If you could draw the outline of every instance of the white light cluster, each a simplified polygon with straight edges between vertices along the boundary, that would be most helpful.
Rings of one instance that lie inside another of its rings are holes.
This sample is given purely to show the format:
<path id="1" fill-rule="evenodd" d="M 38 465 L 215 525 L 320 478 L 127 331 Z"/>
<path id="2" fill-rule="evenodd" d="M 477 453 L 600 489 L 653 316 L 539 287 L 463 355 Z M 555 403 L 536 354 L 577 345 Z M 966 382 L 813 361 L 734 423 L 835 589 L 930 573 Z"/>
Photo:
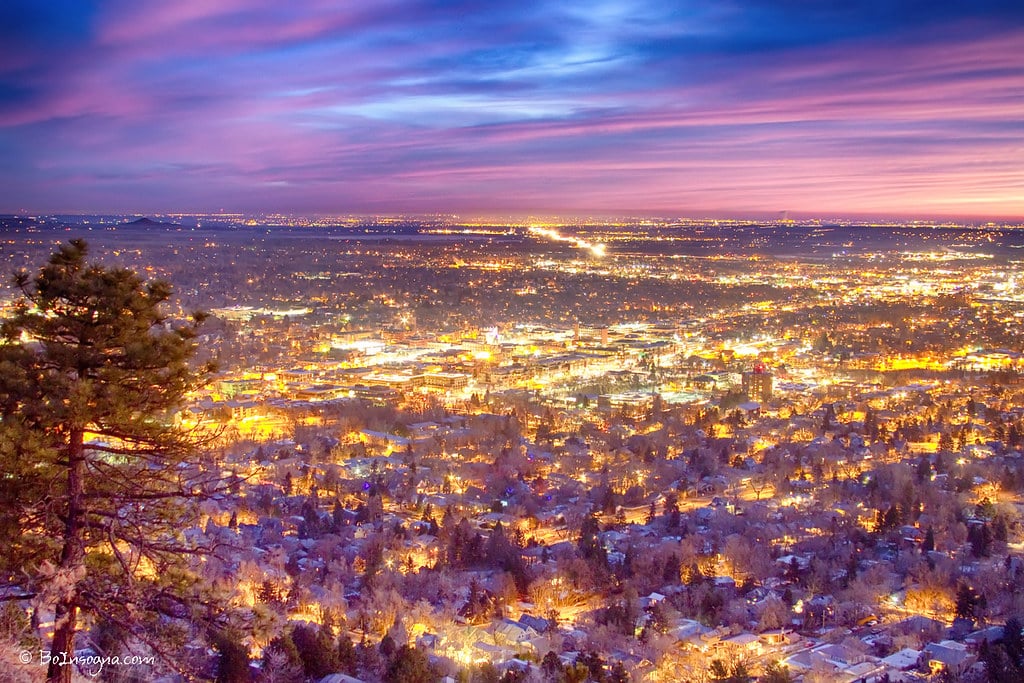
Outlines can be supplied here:
<path id="1" fill-rule="evenodd" d="M 599 258 L 604 256 L 606 252 L 606 246 L 601 243 L 590 242 L 578 237 L 572 237 L 563 235 L 556 230 L 538 226 L 529 226 L 529 232 L 535 235 L 556 241 L 573 243 L 577 248 L 590 251 L 592 255 Z"/>

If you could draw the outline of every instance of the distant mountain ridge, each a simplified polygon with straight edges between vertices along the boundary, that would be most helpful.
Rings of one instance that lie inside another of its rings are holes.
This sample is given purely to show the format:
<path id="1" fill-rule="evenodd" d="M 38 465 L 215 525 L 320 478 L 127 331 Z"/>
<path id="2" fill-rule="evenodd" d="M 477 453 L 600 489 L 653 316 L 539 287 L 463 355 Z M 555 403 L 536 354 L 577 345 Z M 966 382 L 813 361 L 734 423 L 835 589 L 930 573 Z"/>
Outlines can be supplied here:
<path id="1" fill-rule="evenodd" d="M 181 227 L 179 224 L 152 220 L 148 217 L 143 216 L 135 220 L 122 224 L 123 226 L 140 227 Z"/>

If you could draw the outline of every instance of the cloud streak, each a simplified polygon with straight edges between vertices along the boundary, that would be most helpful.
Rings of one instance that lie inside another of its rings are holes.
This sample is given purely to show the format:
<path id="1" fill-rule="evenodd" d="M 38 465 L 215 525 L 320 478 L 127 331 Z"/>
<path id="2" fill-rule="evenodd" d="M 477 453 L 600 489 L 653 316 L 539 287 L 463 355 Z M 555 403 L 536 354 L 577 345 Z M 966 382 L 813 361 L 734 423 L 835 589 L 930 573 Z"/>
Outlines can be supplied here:
<path id="1" fill-rule="evenodd" d="M 966 10 L 915 3 L 772 3 L 752 0 L 696 4 L 601 2 L 443 3 L 406 0 L 366 3 L 183 0 L 177 3 L 123 2 L 48 7 L 15 3 L 0 12 L 7 35 L 0 40 L 0 211 L 113 211 L 214 210 L 321 212 L 408 211 L 696 214 L 802 212 L 1024 217 L 1024 11 L 1015 3 L 976 3 Z"/>

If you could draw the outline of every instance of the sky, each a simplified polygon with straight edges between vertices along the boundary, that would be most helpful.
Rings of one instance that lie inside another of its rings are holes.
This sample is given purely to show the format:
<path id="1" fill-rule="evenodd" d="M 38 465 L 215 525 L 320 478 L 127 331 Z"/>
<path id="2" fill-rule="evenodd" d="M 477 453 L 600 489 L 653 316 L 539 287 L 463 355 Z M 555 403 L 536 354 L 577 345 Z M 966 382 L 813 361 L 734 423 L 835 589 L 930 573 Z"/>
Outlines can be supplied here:
<path id="1" fill-rule="evenodd" d="M 841 215 L 1024 218 L 1024 2 L 971 1 L 648 0 L 452 0 L 217 0 L 6 0 L 0 4 L 0 212 L 276 212 L 310 214 L 456 213 L 464 215 L 837 216 Z"/>

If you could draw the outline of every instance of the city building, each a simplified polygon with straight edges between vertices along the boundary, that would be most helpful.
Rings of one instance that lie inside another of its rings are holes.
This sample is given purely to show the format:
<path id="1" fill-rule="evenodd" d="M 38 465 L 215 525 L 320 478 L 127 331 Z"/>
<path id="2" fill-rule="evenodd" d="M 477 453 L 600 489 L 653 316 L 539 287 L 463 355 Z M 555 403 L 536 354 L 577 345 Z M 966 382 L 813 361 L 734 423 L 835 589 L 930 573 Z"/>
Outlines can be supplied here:
<path id="1" fill-rule="evenodd" d="M 741 385 L 743 391 L 750 399 L 765 402 L 771 400 L 773 393 L 773 375 L 763 364 L 758 363 L 749 371 L 743 372 Z"/>

